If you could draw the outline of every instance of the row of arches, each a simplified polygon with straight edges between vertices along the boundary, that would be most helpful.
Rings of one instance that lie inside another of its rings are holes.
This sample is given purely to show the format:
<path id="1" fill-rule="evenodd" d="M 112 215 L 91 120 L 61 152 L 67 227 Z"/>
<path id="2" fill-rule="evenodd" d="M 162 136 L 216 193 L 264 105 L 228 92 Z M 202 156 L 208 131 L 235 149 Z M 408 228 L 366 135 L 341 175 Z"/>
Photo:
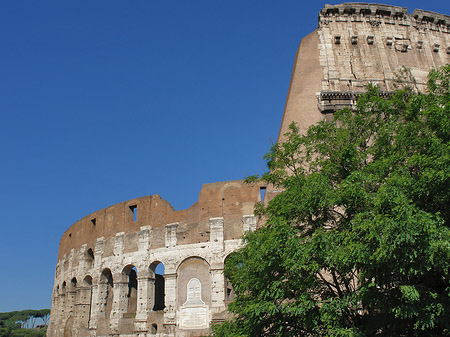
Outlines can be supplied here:
<path id="1" fill-rule="evenodd" d="M 103 269 L 99 278 L 98 285 L 98 301 L 100 309 L 106 319 L 110 317 L 114 296 L 114 287 L 122 287 L 125 291 L 123 292 L 121 301 L 125 300 L 126 304 L 124 311 L 130 314 L 136 313 L 137 307 L 137 297 L 139 284 L 138 277 L 138 270 L 134 265 L 130 264 L 123 268 L 122 273 L 114 277 L 112 271 L 108 268 Z M 87 296 L 89 301 L 89 319 L 92 311 L 92 293 L 93 279 L 91 275 L 86 275 L 80 285 L 76 277 L 73 277 L 68 284 L 64 281 L 61 286 L 57 285 L 56 292 L 57 297 L 67 297 L 71 294 L 78 292 L 80 293 L 76 302 L 87 302 Z M 164 272 L 165 268 L 162 262 L 156 261 L 150 265 L 147 278 L 151 280 L 153 285 L 152 297 L 154 304 L 152 308 L 153 312 L 165 309 L 164 296 L 165 285 L 164 276 Z M 89 297 L 84 293 L 87 287 L 89 290 Z"/>
<path id="2" fill-rule="evenodd" d="M 55 292 L 55 302 L 52 306 L 62 322 L 68 322 L 66 317 L 73 317 L 73 330 L 76 324 L 85 329 L 94 329 L 107 333 L 110 328 L 133 324 L 132 322 L 141 322 L 146 317 L 154 322 L 149 321 L 148 331 L 156 331 L 158 326 L 162 326 L 164 319 L 164 312 L 175 313 L 178 308 L 188 308 L 193 305 L 208 308 L 212 302 L 212 293 L 217 293 L 217 289 L 213 290 L 212 275 L 222 271 L 216 269 L 212 271 L 210 265 L 204 258 L 196 256 L 190 256 L 179 263 L 175 273 L 165 274 L 165 265 L 159 261 L 152 262 L 147 268 L 138 269 L 134 264 L 128 264 L 120 270 L 104 267 L 97 276 L 92 273 L 93 269 L 87 270 L 88 274 L 78 279 L 74 277 L 57 285 Z M 232 300 L 234 293 L 229 280 L 223 276 L 223 287 L 224 296 L 223 300 L 225 304 Z M 201 326 L 205 327 L 209 326 L 209 321 L 204 321 Z M 192 311 L 180 311 L 181 315 Z M 184 317 L 184 321 L 188 322 L 189 318 Z M 204 309 L 206 314 L 210 309 Z M 69 331 L 72 327 L 66 327 Z M 204 315 L 205 319 L 210 316 Z M 166 292 L 168 297 L 166 302 Z"/>

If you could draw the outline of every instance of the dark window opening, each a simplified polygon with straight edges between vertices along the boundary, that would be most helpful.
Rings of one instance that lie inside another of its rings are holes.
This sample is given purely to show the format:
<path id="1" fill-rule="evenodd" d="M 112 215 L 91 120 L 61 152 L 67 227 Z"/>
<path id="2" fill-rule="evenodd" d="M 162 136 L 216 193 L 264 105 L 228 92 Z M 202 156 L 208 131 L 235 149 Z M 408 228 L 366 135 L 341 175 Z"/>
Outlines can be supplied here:
<path id="1" fill-rule="evenodd" d="M 260 187 L 260 201 L 263 202 L 264 200 L 265 195 L 266 191 L 266 187 Z"/>
<path id="2" fill-rule="evenodd" d="M 87 251 L 87 257 L 93 261 L 94 259 L 94 254 L 92 249 L 90 247 Z"/>
<path id="3" fill-rule="evenodd" d="M 70 239 L 72 234 L 70 233 L 69 233 L 69 237 Z"/>
<path id="4" fill-rule="evenodd" d="M 389 17 L 391 14 L 391 12 L 386 10 L 381 9 L 377 9 L 376 14 L 376 15 L 380 16 L 384 16 Z"/>
<path id="5" fill-rule="evenodd" d="M 109 269 L 105 269 L 102 273 L 102 283 L 104 284 L 105 290 L 103 302 L 104 308 L 105 318 L 109 320 L 111 313 L 112 309 L 113 297 L 113 290 L 114 286 L 113 277 L 111 272 Z"/>
<path id="6" fill-rule="evenodd" d="M 127 312 L 132 313 L 136 313 L 137 305 L 137 294 L 138 284 L 136 268 L 134 266 L 130 271 L 128 275 L 128 295 L 127 293 L 128 301 L 128 305 Z"/>
<path id="7" fill-rule="evenodd" d="M 344 14 L 351 15 L 355 14 L 356 11 L 355 8 L 345 8 L 344 10 Z"/>
<path id="8" fill-rule="evenodd" d="M 423 22 L 428 22 L 432 23 L 434 22 L 434 18 L 433 17 L 423 16 L 422 21 Z"/>
<path id="9" fill-rule="evenodd" d="M 163 310 L 165 307 L 165 289 L 164 268 L 164 264 L 160 262 L 155 262 L 150 268 L 154 275 L 154 303 L 153 310 L 156 311 Z"/>
<path id="10" fill-rule="evenodd" d="M 235 293 L 233 287 L 232 288 L 231 282 L 228 277 L 225 277 L 225 301 L 232 301 L 235 297 Z"/>
<path id="11" fill-rule="evenodd" d="M 133 220 L 134 222 L 137 221 L 137 205 L 131 205 L 133 206 L 129 206 L 129 208 L 130 210 L 133 215 Z"/>
<path id="12" fill-rule="evenodd" d="M 151 332 L 152 334 L 156 334 L 157 332 L 157 330 L 158 328 L 156 323 L 153 323 L 151 326 Z"/>
<path id="13" fill-rule="evenodd" d="M 96 218 L 92 218 L 94 219 L 91 219 L 91 222 L 94 228 L 96 225 Z"/>
<path id="14" fill-rule="evenodd" d="M 339 15 L 339 9 L 337 8 L 329 8 L 328 10 L 327 8 L 326 15 Z"/>
<path id="15" fill-rule="evenodd" d="M 86 326 L 89 326 L 89 323 L 91 319 L 92 301 L 92 277 L 88 275 L 84 279 L 84 287 L 88 289 L 83 290 L 85 291 L 84 295 L 87 301 L 88 303 L 89 301 L 89 305 L 87 309 L 87 319 Z"/>
<path id="16" fill-rule="evenodd" d="M 164 280 L 164 276 L 156 274 L 155 277 L 155 302 L 153 310 L 156 311 L 165 309 L 164 298 L 165 284 Z"/>

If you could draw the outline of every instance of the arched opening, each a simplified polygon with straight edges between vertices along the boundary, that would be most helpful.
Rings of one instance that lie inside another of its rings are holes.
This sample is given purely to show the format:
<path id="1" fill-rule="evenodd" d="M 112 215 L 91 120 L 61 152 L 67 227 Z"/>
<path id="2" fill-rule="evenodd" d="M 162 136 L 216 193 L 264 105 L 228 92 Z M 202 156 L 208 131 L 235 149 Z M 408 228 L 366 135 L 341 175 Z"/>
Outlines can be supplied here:
<path id="1" fill-rule="evenodd" d="M 86 252 L 85 256 L 88 268 L 92 268 L 94 265 L 94 259 L 95 259 L 93 250 L 91 249 L 93 248 L 89 248 Z"/>
<path id="2" fill-rule="evenodd" d="M 164 274 L 165 268 L 163 263 L 159 261 L 154 261 L 150 266 L 150 275 L 154 277 L 153 308 L 154 311 L 163 310 L 165 307 L 165 283 Z"/>
<path id="3" fill-rule="evenodd" d="M 71 290 L 75 290 L 77 285 L 77 280 L 74 276 L 71 281 L 70 287 L 71 285 Z"/>
<path id="4" fill-rule="evenodd" d="M 234 300 L 235 296 L 235 293 L 230 279 L 225 275 L 224 276 L 224 299 L 225 303 L 228 303 Z M 225 260 L 224 265 L 225 265 L 228 259 L 228 255 Z"/>
<path id="5" fill-rule="evenodd" d="M 210 265 L 204 258 L 197 256 L 191 256 L 183 261 L 177 268 L 176 288 L 177 296 L 177 305 L 179 309 L 180 329 L 205 329 L 209 328 L 210 318 L 210 309 L 212 301 L 212 287 Z M 194 311 L 196 319 L 191 318 Z"/>
<path id="6" fill-rule="evenodd" d="M 157 334 L 158 328 L 157 324 L 155 323 L 154 322 L 151 326 L 150 332 L 152 333 L 150 334 Z"/>
<path id="7" fill-rule="evenodd" d="M 133 265 L 129 265 L 124 268 L 122 272 L 126 277 L 127 285 L 128 285 L 127 294 L 127 313 L 136 313 L 137 307 L 137 293 L 138 289 L 137 270 Z"/>
<path id="8" fill-rule="evenodd" d="M 111 312 L 113 300 L 113 288 L 114 286 L 112 273 L 111 273 L 110 269 L 104 269 L 101 276 L 100 287 L 101 285 L 100 293 L 101 297 L 100 298 L 102 302 L 103 306 L 103 310 L 105 315 L 104 318 L 109 319 Z"/>
<path id="9" fill-rule="evenodd" d="M 85 276 L 85 277 L 83 281 L 83 285 L 86 286 L 90 286 L 88 287 L 92 286 L 92 277 L 89 275 Z"/>
<path id="10" fill-rule="evenodd" d="M 61 311 L 60 303 L 61 305 L 60 298 L 60 287 L 61 286 L 57 285 L 55 290 L 56 294 L 52 300 L 52 308 L 57 308 L 59 315 L 59 311 Z M 55 312 L 57 311 L 55 310 L 54 310 Z M 56 317 L 56 315 L 53 316 Z"/>
<path id="11" fill-rule="evenodd" d="M 83 316 L 85 323 L 85 327 L 87 328 L 89 327 L 89 323 L 91 319 L 92 303 L 92 277 L 88 274 L 83 280 L 83 284 L 81 296 L 81 303 L 84 309 L 83 312 Z"/>
<path id="12" fill-rule="evenodd" d="M 77 278 L 73 277 L 70 282 L 67 290 L 66 299 L 66 307 L 65 312 L 69 314 L 73 314 L 75 309 L 76 300 L 77 284 Z"/>
<path id="13" fill-rule="evenodd" d="M 61 314 L 64 315 L 66 311 L 66 296 L 67 288 L 66 281 L 64 281 L 61 286 L 60 302 L 60 306 Z"/>
<path id="14" fill-rule="evenodd" d="M 226 275 L 225 277 L 225 302 L 229 302 L 233 301 L 235 297 L 235 293 L 230 280 Z"/>
<path id="15" fill-rule="evenodd" d="M 70 315 L 66 322 L 64 326 L 64 337 L 72 337 L 73 333 L 72 335 L 73 324 L 74 320 L 72 315 Z"/>

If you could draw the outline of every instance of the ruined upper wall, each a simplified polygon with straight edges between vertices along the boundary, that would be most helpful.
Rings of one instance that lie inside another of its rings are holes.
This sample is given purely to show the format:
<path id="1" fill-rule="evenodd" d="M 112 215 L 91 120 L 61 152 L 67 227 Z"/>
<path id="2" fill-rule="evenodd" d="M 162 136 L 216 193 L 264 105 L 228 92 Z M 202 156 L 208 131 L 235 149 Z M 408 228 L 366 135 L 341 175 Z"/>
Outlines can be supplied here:
<path id="1" fill-rule="evenodd" d="M 365 3 L 345 3 L 338 5 L 327 5 L 320 11 L 318 19 L 318 29 L 303 39 L 300 44 L 295 62 L 289 91 L 279 136 L 279 141 L 291 122 L 297 122 L 302 132 L 334 111 L 353 104 L 358 93 L 363 91 L 368 83 L 378 84 L 382 90 L 388 92 L 394 90 L 394 81 L 399 70 L 403 67 L 409 68 L 416 80 L 418 90 L 424 90 L 429 69 L 438 68 L 450 62 L 450 17 L 446 15 L 420 10 L 407 14 L 407 8 L 386 5 Z"/>
<path id="2" fill-rule="evenodd" d="M 152 226 L 155 238 L 153 244 L 154 248 L 163 247 L 165 240 L 165 226 L 172 223 L 177 223 L 177 244 L 184 244 L 204 242 L 209 241 L 209 218 L 224 217 L 224 233 L 225 239 L 235 239 L 242 236 L 242 216 L 253 214 L 254 204 L 260 201 L 260 193 L 259 186 L 255 184 L 245 184 L 241 181 L 230 181 L 207 184 L 203 185 L 197 202 L 189 208 L 184 210 L 174 210 L 170 203 L 158 195 L 141 197 L 123 202 L 92 213 L 73 224 L 63 235 L 60 242 L 59 255 L 58 260 L 70 252 L 73 248 L 77 249 L 83 245 L 93 247 L 99 238 L 106 240 L 114 237 L 118 233 L 129 233 L 138 232 L 142 226 Z"/>

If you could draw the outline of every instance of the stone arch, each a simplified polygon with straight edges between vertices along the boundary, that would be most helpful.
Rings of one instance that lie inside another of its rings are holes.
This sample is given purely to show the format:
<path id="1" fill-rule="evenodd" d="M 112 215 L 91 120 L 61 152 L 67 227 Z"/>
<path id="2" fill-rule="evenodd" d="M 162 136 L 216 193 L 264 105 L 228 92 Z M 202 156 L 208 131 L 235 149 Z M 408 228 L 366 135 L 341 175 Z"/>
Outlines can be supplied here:
<path id="1" fill-rule="evenodd" d="M 224 196 L 225 190 L 231 187 L 235 187 L 239 189 L 243 186 L 240 183 L 232 181 L 230 181 L 223 184 L 224 185 L 220 188 L 220 192 L 223 198 Z"/>
<path id="2" fill-rule="evenodd" d="M 89 269 L 93 267 L 94 266 L 95 256 L 92 248 L 88 248 L 85 253 L 85 257 L 86 265 L 87 269 Z"/>
<path id="3" fill-rule="evenodd" d="M 197 279 L 201 285 L 201 300 L 207 305 L 211 305 L 211 284 L 210 265 L 205 258 L 198 256 L 192 256 L 185 259 L 178 265 L 177 272 L 177 306 L 183 305 L 187 301 L 188 295 L 188 284 L 191 279 Z"/>
<path id="4" fill-rule="evenodd" d="M 70 290 L 72 291 L 76 289 L 77 285 L 77 281 L 76 277 L 73 277 L 70 282 Z"/>
<path id="5" fill-rule="evenodd" d="M 122 269 L 123 282 L 126 282 L 127 286 L 126 293 L 126 299 L 127 303 L 126 310 L 127 313 L 136 313 L 137 307 L 138 280 L 137 279 L 137 269 L 134 265 L 130 264 Z"/>
<path id="6" fill-rule="evenodd" d="M 151 288 L 154 288 L 150 292 L 153 300 L 151 306 L 153 311 L 157 311 L 165 309 L 165 276 L 164 278 L 165 270 L 165 266 L 163 262 L 157 260 L 151 263 L 149 267 L 149 274 L 150 278 L 149 279 L 151 283 Z"/>
<path id="7" fill-rule="evenodd" d="M 112 308 L 113 298 L 113 294 L 114 284 L 112 272 L 109 268 L 105 268 L 101 274 L 99 285 L 99 302 L 101 309 L 102 314 L 103 312 L 103 319 L 109 320 Z"/>
<path id="8" fill-rule="evenodd" d="M 63 316 L 66 311 L 66 307 L 67 299 L 66 301 L 67 293 L 66 295 L 67 289 L 67 285 L 66 281 L 63 281 L 61 285 L 60 302 L 59 307 L 60 305 L 60 311 Z"/>
<path id="9" fill-rule="evenodd" d="M 73 316 L 71 314 L 66 321 L 65 325 L 64 326 L 64 337 L 72 337 L 73 320 Z"/>
<path id="10" fill-rule="evenodd" d="M 234 288 L 233 287 L 231 283 L 231 281 L 224 273 L 224 300 L 226 304 L 234 300 L 235 296 Z M 225 267 L 226 261 L 227 261 L 230 255 L 229 253 L 224 259 L 224 269 Z"/>
<path id="11" fill-rule="evenodd" d="M 210 309 L 212 300 L 211 292 L 212 288 L 211 281 L 210 266 L 206 259 L 196 256 L 192 256 L 182 261 L 177 270 L 176 286 L 177 296 L 177 308 L 179 308 L 180 318 L 180 329 L 208 329 L 210 320 Z"/>
<path id="12" fill-rule="evenodd" d="M 77 281 L 76 277 L 73 277 L 66 288 L 66 295 L 65 312 L 66 312 L 71 315 L 74 315 L 76 304 L 77 285 Z"/>
<path id="13" fill-rule="evenodd" d="M 158 325 L 156 323 L 152 323 L 150 329 L 151 334 L 157 334 L 158 330 Z"/>
<path id="14" fill-rule="evenodd" d="M 83 286 L 92 286 L 93 280 L 92 276 L 88 275 L 86 275 L 83 280 Z"/>
<path id="15" fill-rule="evenodd" d="M 184 263 L 188 260 L 195 259 L 203 260 L 208 266 L 208 268 L 210 268 L 210 264 L 208 260 L 205 256 L 197 255 L 192 255 L 194 256 L 190 256 L 182 259 L 181 260 L 177 265 L 177 267 L 176 269 L 178 274 L 178 271 L 183 264 Z"/>

